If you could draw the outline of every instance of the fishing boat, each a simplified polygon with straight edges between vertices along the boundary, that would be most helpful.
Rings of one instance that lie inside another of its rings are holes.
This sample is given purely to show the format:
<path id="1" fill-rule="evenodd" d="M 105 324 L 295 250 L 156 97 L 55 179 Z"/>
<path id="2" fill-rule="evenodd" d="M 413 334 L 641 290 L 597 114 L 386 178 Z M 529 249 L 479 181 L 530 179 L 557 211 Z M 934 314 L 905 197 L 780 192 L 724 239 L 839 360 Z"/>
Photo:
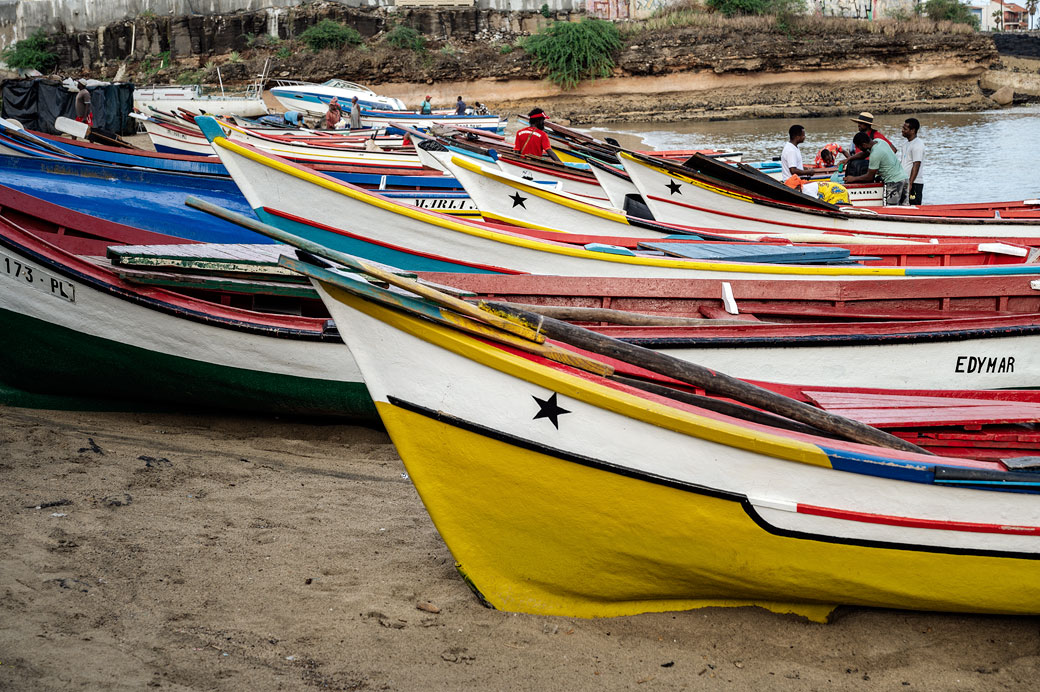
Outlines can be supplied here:
<path id="1" fill-rule="evenodd" d="M 1033 614 L 1040 612 L 1040 476 L 1034 459 L 973 460 L 937 455 L 853 421 L 738 385 L 719 373 L 661 357 L 529 314 L 486 310 L 409 282 L 395 281 L 385 289 L 314 264 L 288 259 L 284 263 L 313 279 L 360 368 L 381 417 L 429 514 L 452 554 L 462 577 L 486 606 L 509 611 L 572 617 L 603 617 L 714 606 L 756 606 L 824 621 L 838 604 L 922 610 Z M 681 396 L 637 386 L 615 363 L 706 387 L 742 403 L 724 414 Z M 750 413 L 767 405 L 773 413 L 813 427 L 793 427 Z M 354 261 L 350 269 L 387 281 Z"/>
<path id="2" fill-rule="evenodd" d="M 1031 244 L 1040 243 L 1040 200 L 970 205 L 927 205 L 917 210 L 907 207 L 839 207 L 800 193 L 763 176 L 757 176 L 729 166 L 721 171 L 727 175 L 741 175 L 742 187 L 728 187 L 717 178 L 710 178 L 691 168 L 628 152 L 621 152 L 620 156 L 633 182 L 656 219 L 662 222 L 736 230 L 774 232 L 793 231 L 835 231 L 928 238 L 968 237 L 981 238 L 1011 238 Z M 702 161 L 704 168 L 713 167 L 711 161 Z"/>
<path id="3" fill-rule="evenodd" d="M 21 205 L 18 213 L 5 206 L 0 217 L 0 346 L 0 400 L 10 403 L 67 407 L 127 406 L 137 409 L 142 402 L 165 407 L 182 406 L 194 410 L 216 410 L 372 419 L 374 412 L 356 365 L 327 316 L 316 317 L 258 312 L 125 278 L 130 272 L 106 267 L 87 256 L 102 254 L 113 243 L 168 243 L 180 240 L 102 221 L 0 189 L 0 199 Z M 309 287 L 268 281 L 266 292 L 288 296 Z M 258 282 L 240 282 L 237 302 L 247 298 Z M 225 301 L 234 294 L 236 280 L 224 277 Z M 268 258 L 285 246 L 262 244 Z"/>

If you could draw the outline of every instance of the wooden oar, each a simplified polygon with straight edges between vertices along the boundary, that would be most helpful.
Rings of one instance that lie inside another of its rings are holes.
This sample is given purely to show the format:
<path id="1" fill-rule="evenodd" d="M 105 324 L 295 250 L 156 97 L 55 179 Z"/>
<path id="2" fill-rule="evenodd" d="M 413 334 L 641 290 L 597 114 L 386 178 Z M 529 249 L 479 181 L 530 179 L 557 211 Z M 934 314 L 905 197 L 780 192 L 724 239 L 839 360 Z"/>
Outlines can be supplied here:
<path id="1" fill-rule="evenodd" d="M 585 350 L 619 360 L 701 388 L 708 392 L 736 400 L 820 429 L 848 440 L 905 451 L 928 455 L 932 453 L 897 437 L 857 421 L 832 414 L 804 403 L 770 391 L 705 367 L 642 347 L 617 340 L 562 321 L 540 315 L 499 302 L 481 302 L 490 310 L 522 319 L 533 328 L 553 339 Z"/>

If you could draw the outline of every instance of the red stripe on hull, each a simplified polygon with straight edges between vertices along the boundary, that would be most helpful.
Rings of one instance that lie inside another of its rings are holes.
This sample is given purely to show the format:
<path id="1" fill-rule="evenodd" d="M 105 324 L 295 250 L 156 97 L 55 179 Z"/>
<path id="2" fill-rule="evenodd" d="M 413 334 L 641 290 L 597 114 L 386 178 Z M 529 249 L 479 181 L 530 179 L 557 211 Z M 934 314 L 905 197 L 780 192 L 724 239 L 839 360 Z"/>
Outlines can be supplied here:
<path id="1" fill-rule="evenodd" d="M 913 518 L 848 511 L 803 504 L 797 504 L 798 513 L 857 522 L 934 530 L 1017 535 L 1040 535 L 1040 526 L 1014 526 L 968 522 L 959 522 Z"/>

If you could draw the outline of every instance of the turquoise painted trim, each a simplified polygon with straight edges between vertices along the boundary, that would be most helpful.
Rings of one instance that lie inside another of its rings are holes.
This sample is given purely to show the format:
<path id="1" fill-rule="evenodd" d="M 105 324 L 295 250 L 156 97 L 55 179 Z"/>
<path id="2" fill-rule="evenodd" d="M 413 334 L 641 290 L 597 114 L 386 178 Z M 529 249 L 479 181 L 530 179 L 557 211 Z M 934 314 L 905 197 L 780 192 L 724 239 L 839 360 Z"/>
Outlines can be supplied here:
<path id="1" fill-rule="evenodd" d="M 601 252 L 609 254 L 632 256 L 636 256 L 634 252 L 624 247 L 599 243 L 590 243 L 583 246 L 587 251 Z"/>
<path id="2" fill-rule="evenodd" d="M 407 271 L 453 272 L 464 273 L 499 273 L 486 268 L 468 266 L 444 259 L 423 256 L 404 249 L 398 249 L 387 247 L 358 238 L 354 238 L 297 221 L 273 215 L 261 208 L 255 208 L 254 212 L 261 222 L 334 250 L 384 264 Z"/>
<path id="3" fill-rule="evenodd" d="M 905 276 L 996 276 L 1034 274 L 1040 274 L 1040 265 L 1034 264 L 1026 265 L 1000 265 L 968 267 L 906 267 Z M 1014 238 L 1007 238 L 1007 242 L 1014 242 Z"/>
<path id="4" fill-rule="evenodd" d="M 200 129 L 211 144 L 216 138 L 226 136 L 223 130 L 212 116 L 203 116 L 195 118 L 195 123 Z"/>
<path id="5" fill-rule="evenodd" d="M 474 152 L 470 150 L 448 145 L 446 148 L 450 151 L 473 159 L 489 163 L 496 163 L 494 158 Z"/>

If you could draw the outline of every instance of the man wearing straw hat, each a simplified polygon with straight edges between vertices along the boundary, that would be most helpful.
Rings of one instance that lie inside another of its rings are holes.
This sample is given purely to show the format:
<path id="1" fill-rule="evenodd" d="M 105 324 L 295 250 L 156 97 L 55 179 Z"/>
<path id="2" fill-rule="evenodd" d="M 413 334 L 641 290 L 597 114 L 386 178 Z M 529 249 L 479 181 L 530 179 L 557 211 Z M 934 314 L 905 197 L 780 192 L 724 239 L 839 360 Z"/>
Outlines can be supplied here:
<path id="1" fill-rule="evenodd" d="M 889 146 L 894 154 L 898 149 L 879 131 L 873 128 L 873 124 L 874 116 L 869 112 L 861 112 L 857 117 L 851 119 L 857 126 L 859 132 L 865 132 L 871 140 L 880 139 L 886 142 Z"/>

